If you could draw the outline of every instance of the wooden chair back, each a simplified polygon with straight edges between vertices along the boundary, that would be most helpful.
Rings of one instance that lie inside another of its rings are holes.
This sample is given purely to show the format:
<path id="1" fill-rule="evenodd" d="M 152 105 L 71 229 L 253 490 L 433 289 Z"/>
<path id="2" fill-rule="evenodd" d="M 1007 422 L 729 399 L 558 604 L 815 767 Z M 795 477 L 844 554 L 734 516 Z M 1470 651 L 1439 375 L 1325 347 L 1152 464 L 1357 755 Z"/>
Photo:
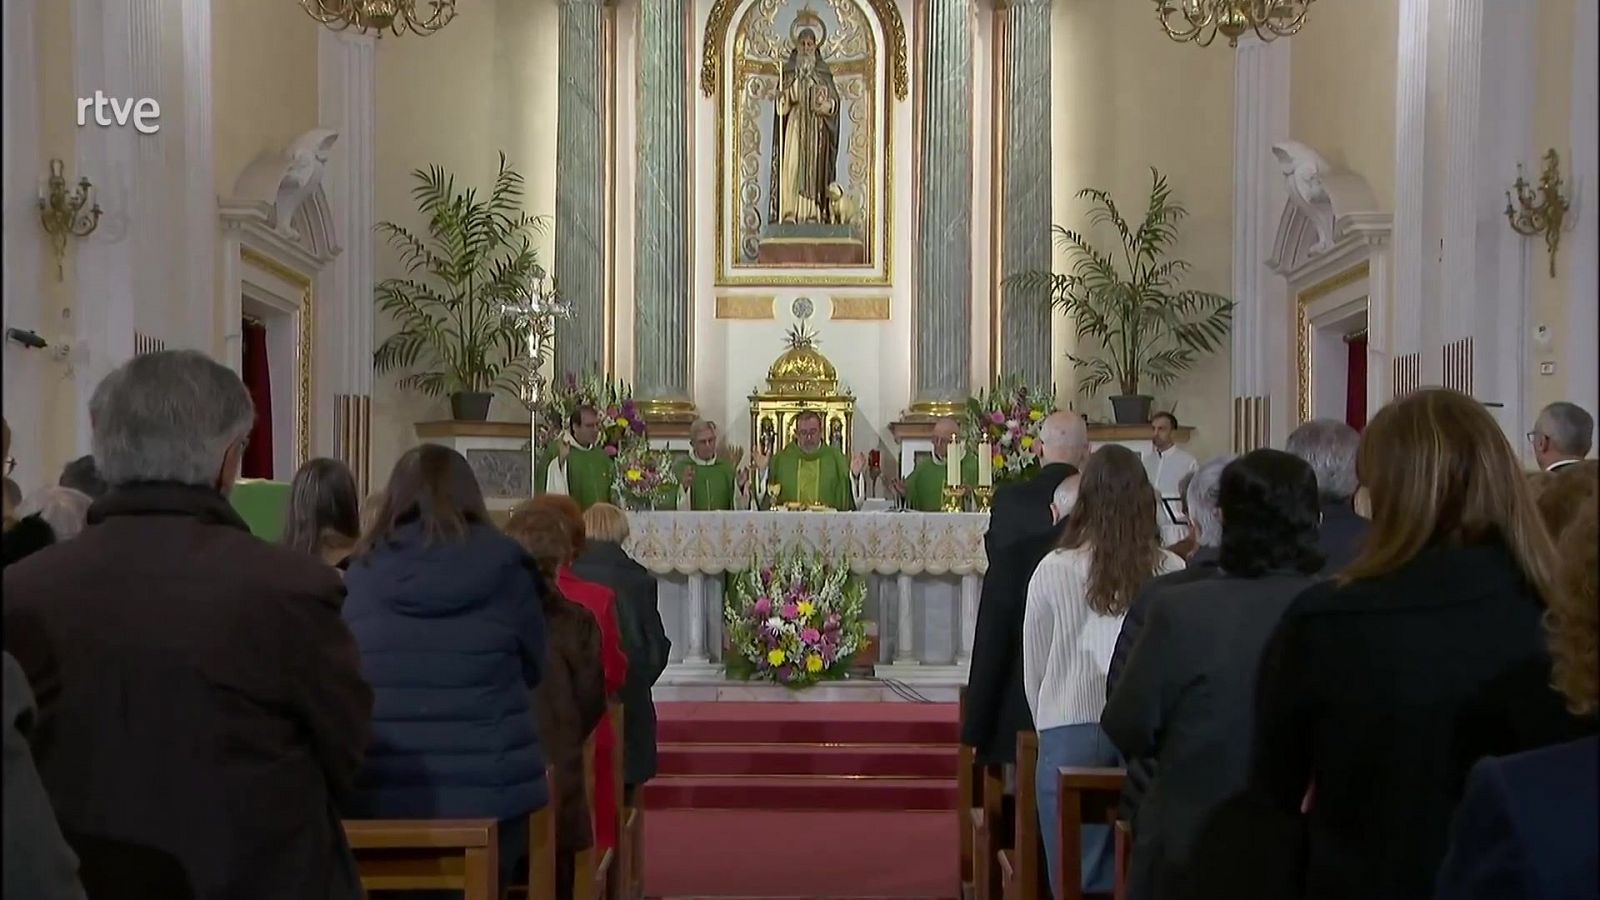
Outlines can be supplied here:
<path id="1" fill-rule="evenodd" d="M 957 760 L 957 782 L 958 786 L 957 823 L 959 874 L 963 898 L 972 890 L 973 880 L 974 820 L 972 814 L 973 809 L 981 809 L 981 776 L 977 771 L 974 748 L 959 742 Z M 966 689 L 963 685 L 958 691 L 958 721 L 964 722 L 966 717 Z"/>
<path id="2" fill-rule="evenodd" d="M 1082 830 L 1085 825 L 1115 825 L 1125 772 L 1122 768 L 1082 768 L 1062 767 L 1057 772 L 1059 792 L 1057 854 L 1059 866 L 1056 900 L 1082 900 Z M 1125 871 L 1119 864 L 1119 882 L 1126 880 L 1120 873 Z"/>
<path id="3" fill-rule="evenodd" d="M 1011 848 L 1000 852 L 1000 864 L 1002 868 L 1003 896 L 1008 900 L 1049 900 L 1049 884 L 1045 861 L 1041 859 L 1039 830 L 1035 788 L 1039 746 L 1037 732 L 1029 731 L 1018 734 L 1013 836 Z"/>
<path id="4" fill-rule="evenodd" d="M 549 799 L 546 806 L 530 815 L 529 836 L 528 870 L 518 874 L 524 880 L 509 887 L 506 892 L 508 900 L 554 900 L 558 897 L 556 873 L 558 849 L 557 832 L 559 817 L 559 799 L 554 766 L 546 766 L 546 784 Z"/>
<path id="5" fill-rule="evenodd" d="M 615 736 L 615 749 L 612 760 L 614 779 L 618 844 L 616 856 L 616 870 L 613 874 L 608 896 L 613 900 L 635 900 L 642 897 L 642 867 L 639 863 L 642 850 L 642 818 L 637 808 L 628 804 L 625 795 L 625 741 L 624 704 L 615 702 L 609 705 L 608 712 Z"/>
<path id="6" fill-rule="evenodd" d="M 497 821 L 490 819 L 465 820 L 344 820 L 346 835 L 357 864 L 363 891 L 463 890 L 465 900 L 499 900 Z"/>
<path id="7" fill-rule="evenodd" d="M 1004 826 L 1002 815 L 1004 800 L 1004 772 L 1000 766 L 982 766 L 978 768 L 977 806 L 969 811 L 973 844 L 972 863 L 973 871 L 971 896 L 976 900 L 996 900 L 1003 894 L 998 865 L 998 855 L 1003 848 Z"/>
<path id="8" fill-rule="evenodd" d="M 600 868 L 601 855 L 596 847 L 592 846 L 576 853 L 573 868 L 573 900 L 600 900 L 604 893 L 596 893 L 596 873 L 604 871 Z M 595 810 L 594 734 L 592 732 L 585 740 L 582 753 L 585 797 L 590 809 Z M 602 889 L 604 883 L 603 877 L 597 882 Z"/>

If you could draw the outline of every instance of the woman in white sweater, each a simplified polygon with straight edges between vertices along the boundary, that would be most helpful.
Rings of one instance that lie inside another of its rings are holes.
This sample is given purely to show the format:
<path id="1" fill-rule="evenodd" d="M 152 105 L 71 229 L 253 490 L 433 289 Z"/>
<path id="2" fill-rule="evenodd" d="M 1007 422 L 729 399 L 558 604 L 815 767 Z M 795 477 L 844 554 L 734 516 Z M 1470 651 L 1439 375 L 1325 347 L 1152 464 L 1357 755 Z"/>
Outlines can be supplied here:
<path id="1" fill-rule="evenodd" d="M 1106 445 L 1093 454 L 1082 473 L 1077 500 L 1059 546 L 1038 565 L 1029 584 L 1023 630 L 1023 677 L 1025 692 L 1040 742 L 1036 784 L 1037 806 L 1054 891 L 1057 881 L 1057 769 L 1064 766 L 1116 766 L 1120 757 L 1098 724 L 1105 701 L 1106 673 L 1125 612 L 1140 588 L 1152 577 L 1184 568 L 1183 560 L 1162 548 L 1154 511 L 1157 500 L 1138 455 L 1119 445 Z M 1112 885 L 1112 841 L 1108 826 L 1090 826 L 1083 831 L 1083 888 L 1087 891 L 1110 892 Z"/>

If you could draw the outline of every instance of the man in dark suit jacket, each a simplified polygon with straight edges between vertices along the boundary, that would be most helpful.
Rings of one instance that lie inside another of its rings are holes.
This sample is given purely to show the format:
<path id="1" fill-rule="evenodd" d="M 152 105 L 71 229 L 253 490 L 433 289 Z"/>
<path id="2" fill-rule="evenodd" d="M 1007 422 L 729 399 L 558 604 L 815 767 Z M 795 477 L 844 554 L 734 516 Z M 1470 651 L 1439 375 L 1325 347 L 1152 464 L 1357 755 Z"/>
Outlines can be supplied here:
<path id="1" fill-rule="evenodd" d="M 255 417 L 249 395 L 235 373 L 195 351 L 163 351 L 137 356 L 102 380 L 89 405 L 95 455 L 112 489 L 93 505 L 83 534 L 4 569 L 4 642 L 37 694 L 38 716 L 31 739 L 35 760 L 65 835 L 80 858 L 84 889 L 95 900 L 192 897 L 198 900 L 356 900 L 361 891 L 335 804 L 362 764 L 372 701 L 354 641 L 340 617 L 344 586 L 336 571 L 311 556 L 256 539 L 226 500 Z"/>
<path id="2" fill-rule="evenodd" d="M 1087 430 L 1080 415 L 1058 411 L 1045 419 L 1040 430 L 1042 470 L 1026 481 L 1001 486 L 995 494 L 986 541 L 989 561 L 976 618 L 962 730 L 962 743 L 975 748 L 978 761 L 991 765 L 1014 764 L 1017 734 L 1034 727 L 1022 685 L 1022 624 L 1028 584 L 1036 565 L 1055 546 L 1063 519 L 1051 507 L 1057 488 L 1075 474 L 1088 452 Z"/>
<path id="3" fill-rule="evenodd" d="M 1359 486 L 1356 470 L 1356 457 L 1360 440 L 1359 434 L 1345 422 L 1322 417 L 1303 423 L 1287 439 L 1285 450 L 1307 462 L 1317 477 L 1322 520 L 1319 532 L 1319 548 L 1325 557 L 1324 576 L 1333 576 L 1355 559 L 1368 528 L 1368 522 L 1354 511 L 1354 496 Z"/>

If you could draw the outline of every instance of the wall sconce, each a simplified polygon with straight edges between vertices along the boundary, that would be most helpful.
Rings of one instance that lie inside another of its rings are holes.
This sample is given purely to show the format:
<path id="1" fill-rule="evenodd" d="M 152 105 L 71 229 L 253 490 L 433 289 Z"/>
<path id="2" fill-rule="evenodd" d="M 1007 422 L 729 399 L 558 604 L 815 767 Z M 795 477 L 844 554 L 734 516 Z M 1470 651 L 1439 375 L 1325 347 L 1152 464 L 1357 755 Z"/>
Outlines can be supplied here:
<path id="1" fill-rule="evenodd" d="M 59 159 L 51 159 L 50 172 L 45 195 L 38 200 L 42 225 L 51 238 L 52 247 L 57 261 L 58 281 L 64 278 L 63 264 L 68 236 L 85 238 L 97 229 L 102 211 L 96 202 L 86 213 L 83 207 L 90 202 L 92 186 L 88 178 L 80 178 L 76 189 L 69 193 L 64 175 L 64 163 Z"/>
<path id="2" fill-rule="evenodd" d="M 1559 172 L 1559 157 L 1555 149 L 1550 149 L 1544 156 L 1544 166 L 1536 191 L 1531 189 L 1522 174 L 1522 166 L 1518 164 L 1518 176 L 1514 184 L 1516 195 L 1515 206 L 1508 190 L 1506 213 L 1511 226 L 1517 234 L 1525 236 L 1544 235 L 1550 259 L 1549 270 L 1551 278 L 1556 276 L 1556 259 L 1563 219 L 1570 207 L 1568 199 L 1563 195 L 1561 178 Z"/>

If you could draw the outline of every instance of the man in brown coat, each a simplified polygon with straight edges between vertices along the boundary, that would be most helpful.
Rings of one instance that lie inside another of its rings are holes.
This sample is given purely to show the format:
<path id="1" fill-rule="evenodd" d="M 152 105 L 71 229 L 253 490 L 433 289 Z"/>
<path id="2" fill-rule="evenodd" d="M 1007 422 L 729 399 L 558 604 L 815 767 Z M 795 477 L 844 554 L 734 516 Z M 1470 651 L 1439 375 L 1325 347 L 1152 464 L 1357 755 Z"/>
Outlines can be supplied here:
<path id="1" fill-rule="evenodd" d="M 4 571 L 4 644 L 22 666 L 39 702 L 31 745 L 64 832 L 80 857 L 84 887 L 95 900 L 192 897 L 201 900 L 343 900 L 361 895 L 335 806 L 362 761 L 372 701 L 353 640 L 339 616 L 344 590 L 337 573 L 314 558 L 254 539 L 227 500 L 255 414 L 237 375 L 196 351 L 166 351 L 138 356 L 103 379 L 90 404 L 94 451 L 111 490 L 90 509 L 90 525 L 80 537 L 40 552 Z"/>

